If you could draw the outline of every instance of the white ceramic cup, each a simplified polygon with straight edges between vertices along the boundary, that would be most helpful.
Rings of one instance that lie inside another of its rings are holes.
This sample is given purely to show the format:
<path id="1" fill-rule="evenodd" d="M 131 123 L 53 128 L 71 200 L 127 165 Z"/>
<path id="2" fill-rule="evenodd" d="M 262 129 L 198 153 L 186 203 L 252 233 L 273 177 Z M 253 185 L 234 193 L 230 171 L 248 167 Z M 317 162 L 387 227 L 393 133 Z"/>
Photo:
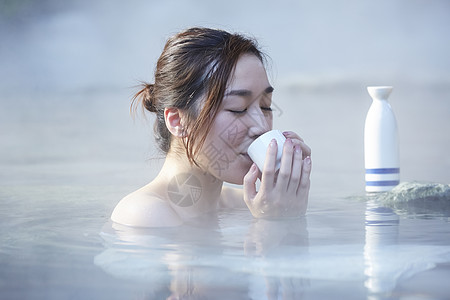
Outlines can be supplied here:
<path id="1" fill-rule="evenodd" d="M 278 130 L 271 130 L 258 137 L 249 147 L 247 152 L 249 156 L 252 160 L 258 167 L 261 172 L 264 166 L 265 159 L 268 147 L 272 139 L 276 139 L 278 147 L 277 153 L 276 168 L 277 171 L 280 168 L 282 152 L 284 143 L 286 139 L 282 132 Z"/>

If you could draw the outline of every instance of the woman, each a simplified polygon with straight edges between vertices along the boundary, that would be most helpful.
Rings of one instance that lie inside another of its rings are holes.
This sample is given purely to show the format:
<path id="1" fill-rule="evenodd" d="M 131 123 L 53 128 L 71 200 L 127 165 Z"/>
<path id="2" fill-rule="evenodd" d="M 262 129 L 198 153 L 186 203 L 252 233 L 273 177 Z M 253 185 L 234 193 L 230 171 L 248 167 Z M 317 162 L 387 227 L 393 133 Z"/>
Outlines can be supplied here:
<path id="1" fill-rule="evenodd" d="M 264 57 L 254 41 L 240 35 L 207 28 L 191 28 L 174 36 L 168 40 L 156 66 L 154 84 L 145 84 L 133 99 L 133 105 L 142 105 L 147 110 L 156 114 L 155 129 L 156 140 L 166 157 L 163 167 L 157 177 L 150 183 L 122 199 L 114 210 L 111 218 L 115 222 L 131 226 L 146 227 L 160 227 L 177 226 L 190 219 L 214 212 L 220 206 L 232 207 L 246 205 L 255 218 L 289 218 L 301 216 L 306 211 L 309 189 L 309 179 L 311 168 L 310 149 L 296 133 L 284 132 L 287 139 L 284 145 L 280 170 L 275 172 L 275 162 L 277 147 L 275 139 L 268 148 L 262 173 L 248 156 L 247 149 L 253 140 L 272 128 L 272 118 L 271 101 L 273 88 L 269 83 L 264 65 Z M 243 190 L 223 186 L 223 182 L 244 185 Z M 257 178 L 261 178 L 261 184 L 257 192 Z"/>

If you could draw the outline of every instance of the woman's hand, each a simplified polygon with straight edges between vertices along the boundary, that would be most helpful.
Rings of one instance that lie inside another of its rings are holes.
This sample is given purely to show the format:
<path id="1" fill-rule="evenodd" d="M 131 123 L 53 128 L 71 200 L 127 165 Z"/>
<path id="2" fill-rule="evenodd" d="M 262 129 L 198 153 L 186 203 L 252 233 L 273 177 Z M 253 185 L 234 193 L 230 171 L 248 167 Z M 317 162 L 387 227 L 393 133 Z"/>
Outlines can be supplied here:
<path id="1" fill-rule="evenodd" d="M 275 138 L 270 144 L 267 150 L 265 162 L 262 174 L 258 169 L 254 163 L 244 178 L 244 200 L 254 217 L 259 218 L 293 218 L 301 216 L 306 212 L 310 183 L 311 161 L 310 157 L 311 151 L 299 136 L 292 132 L 285 132 L 284 134 L 287 138 L 283 148 L 280 170 L 276 173 L 275 168 L 277 152 L 277 144 Z M 259 191 L 256 191 L 256 182 L 258 177 L 262 178 Z"/>

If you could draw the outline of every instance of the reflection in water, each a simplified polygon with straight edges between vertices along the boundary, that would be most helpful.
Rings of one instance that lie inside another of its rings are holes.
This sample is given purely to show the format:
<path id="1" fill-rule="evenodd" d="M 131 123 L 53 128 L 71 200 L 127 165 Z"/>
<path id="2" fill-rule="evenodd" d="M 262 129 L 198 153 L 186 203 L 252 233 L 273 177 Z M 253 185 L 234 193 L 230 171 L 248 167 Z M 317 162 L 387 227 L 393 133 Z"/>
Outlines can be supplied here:
<path id="1" fill-rule="evenodd" d="M 296 220 L 286 221 L 254 220 L 251 225 L 244 244 L 244 250 L 249 262 L 254 262 L 258 267 L 255 271 L 263 276 L 264 289 L 258 288 L 262 285 L 260 276 L 254 276 L 251 278 L 249 295 L 254 299 L 303 299 L 303 295 L 309 286 L 309 279 L 304 277 L 306 272 L 276 274 L 275 269 L 287 263 L 294 267 L 300 258 L 308 255 L 309 239 L 306 218 Z"/>
<path id="2" fill-rule="evenodd" d="M 386 268 L 385 254 L 384 250 L 391 245 L 396 245 L 398 239 L 399 217 L 392 209 L 378 206 L 374 199 L 367 201 L 365 229 L 366 229 L 365 238 L 364 256 L 365 260 L 365 274 L 367 278 L 365 285 L 369 292 L 374 294 L 391 291 L 396 285 L 396 282 L 385 272 L 389 272 L 389 268 Z M 391 256 L 389 259 L 396 260 L 396 258 Z M 390 254 L 397 255 L 397 252 Z"/>
<path id="3" fill-rule="evenodd" d="M 413 276 L 421 272 L 435 268 L 437 264 L 450 262 L 450 248 L 447 246 L 423 244 L 407 244 L 399 241 L 401 224 L 399 220 L 399 216 L 390 208 L 384 206 L 380 198 L 385 197 L 385 195 L 369 197 L 366 206 L 365 239 L 364 255 L 365 263 L 365 276 L 366 274 L 365 286 L 368 292 L 368 299 L 392 299 L 392 293 L 400 283 L 404 282 Z M 420 235 L 420 230 L 416 229 L 416 233 Z"/>
<path id="4" fill-rule="evenodd" d="M 229 225 L 225 227 L 218 221 L 209 220 L 172 229 L 139 229 L 107 223 L 102 233 L 106 249 L 95 257 L 94 263 L 113 276 L 118 278 L 142 282 L 142 292 L 137 293 L 151 299 L 301 299 L 304 291 L 308 286 L 308 280 L 298 276 L 294 273 L 278 274 L 272 269 L 288 265 L 298 257 L 308 253 L 308 235 L 306 219 L 283 221 L 253 220 L 250 218 L 246 225 L 240 219 L 238 225 Z"/>
<path id="5" fill-rule="evenodd" d="M 131 284 L 138 299 L 331 299 L 337 292 L 341 298 L 375 299 L 392 297 L 400 284 L 417 273 L 434 268 L 437 263 L 450 263 L 450 250 L 446 243 L 437 245 L 411 242 L 405 234 L 411 230 L 419 236 L 427 232 L 417 227 L 409 228 L 406 220 L 400 223 L 399 218 L 391 209 L 379 205 L 378 199 L 370 199 L 366 204 L 365 227 L 360 216 L 355 217 L 355 212 L 338 211 L 334 215 L 327 211 L 312 211 L 307 218 L 285 221 L 255 220 L 246 210 L 221 213 L 215 216 L 171 229 L 140 229 L 107 223 L 101 233 L 105 246 L 104 251 L 95 257 L 94 263 L 113 276 Z"/>

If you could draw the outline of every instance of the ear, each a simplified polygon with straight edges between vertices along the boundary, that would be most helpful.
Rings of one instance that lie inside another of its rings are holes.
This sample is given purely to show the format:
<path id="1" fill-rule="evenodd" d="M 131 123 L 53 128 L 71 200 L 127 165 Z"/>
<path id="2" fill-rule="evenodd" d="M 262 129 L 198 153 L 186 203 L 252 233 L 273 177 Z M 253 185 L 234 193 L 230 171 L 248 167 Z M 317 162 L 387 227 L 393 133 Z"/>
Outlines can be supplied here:
<path id="1" fill-rule="evenodd" d="M 169 108 L 165 108 L 164 113 L 165 123 L 168 129 L 171 133 L 173 135 L 181 138 L 186 136 L 183 126 L 183 116 L 181 112 L 178 108 L 171 107 Z"/>

